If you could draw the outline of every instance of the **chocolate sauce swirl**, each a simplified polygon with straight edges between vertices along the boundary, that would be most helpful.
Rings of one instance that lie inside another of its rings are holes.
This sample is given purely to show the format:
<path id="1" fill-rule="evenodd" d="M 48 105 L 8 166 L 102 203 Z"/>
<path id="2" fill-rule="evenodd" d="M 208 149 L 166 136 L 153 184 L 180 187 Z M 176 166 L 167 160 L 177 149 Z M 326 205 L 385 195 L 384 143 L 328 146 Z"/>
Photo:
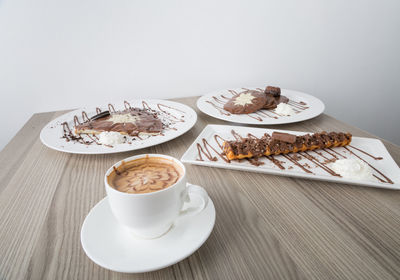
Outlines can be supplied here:
<path id="1" fill-rule="evenodd" d="M 63 133 L 62 137 L 68 142 L 75 142 L 87 145 L 93 144 L 101 145 L 94 133 L 99 133 L 103 131 L 113 131 L 128 135 L 133 138 L 129 140 L 125 139 L 124 143 L 132 144 L 132 141 L 139 140 L 155 136 L 165 136 L 163 130 L 178 130 L 172 126 L 179 122 L 185 122 L 185 112 L 177 108 L 160 103 L 156 104 L 158 109 L 152 109 L 144 100 L 142 103 L 143 108 L 133 108 L 128 101 L 124 101 L 124 110 L 117 111 L 112 103 L 108 104 L 108 111 L 104 111 L 104 116 L 100 115 L 103 111 L 98 107 L 96 107 L 96 114 L 91 119 L 85 111 L 81 111 L 81 120 L 76 114 L 73 118 L 73 122 L 75 131 L 71 130 L 67 122 L 62 124 L 63 129 Z M 111 121 L 114 115 L 128 114 L 139 121 L 131 122 L 115 122 Z M 139 136 L 140 132 L 148 133 L 144 138 Z M 178 117 L 170 112 L 180 113 L 180 117 Z M 102 144 L 111 148 L 112 146 Z"/>
<path id="2" fill-rule="evenodd" d="M 267 102 L 266 106 L 262 109 L 250 114 L 243 114 L 253 119 L 261 122 L 267 119 L 277 119 L 284 116 L 275 112 L 274 110 L 279 103 L 286 103 L 291 106 L 293 110 L 296 114 L 308 109 L 310 109 L 304 101 L 299 101 L 290 100 L 284 96 L 273 96 L 267 95 Z M 222 107 L 232 98 L 230 98 L 222 94 L 217 95 L 211 96 L 211 99 L 204 101 L 214 107 L 221 115 L 228 116 L 233 115 Z M 264 93 L 264 90 L 260 88 L 253 90 L 246 88 L 242 88 L 242 91 L 238 92 L 234 90 L 228 90 L 229 93 L 234 97 L 240 94 L 247 93 L 253 91 Z"/>
<path id="3" fill-rule="evenodd" d="M 245 142 L 244 146 L 236 151 L 241 154 L 246 154 L 251 150 L 252 153 L 257 155 L 255 159 L 245 160 L 255 166 L 260 166 L 264 164 L 260 160 L 262 157 L 263 149 L 256 151 L 254 145 L 258 145 L 266 141 L 271 141 L 271 136 L 265 133 L 260 139 L 249 132 L 245 138 L 232 129 L 231 134 L 234 140 L 228 140 L 223 138 L 217 134 L 213 136 L 216 146 L 211 145 L 204 137 L 199 144 L 197 142 L 198 156 L 197 160 L 204 161 L 203 155 L 210 161 L 217 161 L 221 159 L 228 163 L 233 162 L 241 163 L 243 160 L 228 160 L 224 152 L 224 147 L 222 143 L 227 142 Z M 320 168 L 331 176 L 342 177 L 332 170 L 328 164 L 342 158 L 347 158 L 346 155 L 339 150 L 341 148 L 323 148 L 319 150 L 307 151 L 296 154 L 284 154 L 276 157 L 287 159 L 284 161 L 279 160 L 272 155 L 265 157 L 281 170 L 292 169 L 296 166 L 306 173 L 311 174 L 315 174 L 310 166 L 307 162 L 299 163 L 302 158 L 315 165 L 315 168 Z M 329 140 L 339 141 L 347 136 L 342 133 L 320 133 L 317 137 L 305 136 L 301 137 L 302 141 L 293 143 L 293 145 L 302 145 L 305 143 L 308 145 L 313 145 Z M 357 155 L 347 147 L 343 147 L 349 152 L 365 162 L 384 179 L 374 174 L 372 175 L 381 182 L 393 184 L 393 181 L 358 155 Z M 380 160 L 383 158 L 374 156 L 358 148 L 351 145 L 350 147 L 376 160 Z M 324 159 L 323 161 L 310 154 L 312 152 Z M 278 145 L 275 149 L 281 149 L 282 147 Z M 290 166 L 290 163 L 295 164 Z M 298 154 L 302 155 L 301 158 Z"/>

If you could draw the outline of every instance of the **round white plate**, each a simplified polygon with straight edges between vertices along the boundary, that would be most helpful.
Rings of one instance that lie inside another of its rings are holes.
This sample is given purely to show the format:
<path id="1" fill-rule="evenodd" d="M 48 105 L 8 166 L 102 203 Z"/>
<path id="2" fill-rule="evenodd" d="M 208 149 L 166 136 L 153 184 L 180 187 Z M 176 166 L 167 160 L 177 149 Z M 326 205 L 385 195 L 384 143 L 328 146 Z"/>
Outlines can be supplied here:
<path id="1" fill-rule="evenodd" d="M 75 142 L 67 142 L 63 137 L 63 130 L 62 123 L 67 122 L 72 131 L 74 127 L 74 123 L 73 119 L 76 114 L 82 122 L 82 111 L 85 111 L 89 117 L 96 115 L 96 111 L 95 107 L 91 108 L 83 108 L 70 112 L 59 117 L 47 124 L 42 130 L 40 134 L 40 138 L 43 144 L 53 149 L 64 152 L 82 154 L 101 154 L 114 153 L 135 150 L 157 145 L 173 139 L 185 133 L 193 127 L 197 120 L 197 114 L 193 109 L 183 104 L 175 102 L 163 100 L 143 100 L 148 104 L 150 108 L 159 111 L 157 104 L 167 105 L 160 108 L 167 113 L 162 113 L 165 118 L 182 119 L 185 121 L 172 124 L 170 129 L 164 130 L 161 135 L 151 136 L 141 139 L 136 138 L 129 143 L 120 144 L 110 147 L 103 145 L 97 145 L 93 143 L 92 145 L 87 145 Z M 132 107 L 143 107 L 142 100 L 135 100 L 129 102 Z M 124 105 L 122 101 L 121 104 L 113 104 L 116 110 L 120 110 L 124 109 Z M 102 111 L 108 110 L 108 107 L 101 107 Z"/>
<path id="2" fill-rule="evenodd" d="M 218 119 L 236 123 L 260 125 L 268 125 L 292 123 L 302 121 L 313 118 L 319 115 L 324 111 L 325 107 L 322 101 L 311 95 L 293 90 L 281 89 L 281 94 L 289 98 L 289 105 L 298 112 L 290 116 L 282 116 L 275 113 L 275 110 L 266 110 L 264 109 L 251 114 L 232 114 L 224 110 L 223 106 L 229 98 L 234 97 L 230 90 L 222 90 L 209 93 L 199 98 L 197 102 L 197 107 L 204 113 Z M 232 90 L 238 93 L 244 90 L 240 88 Z M 294 102 L 305 102 L 307 105 L 302 105 Z M 252 90 L 257 88 L 248 88 Z"/>
<path id="3" fill-rule="evenodd" d="M 90 211 L 83 224 L 81 231 L 81 243 L 85 252 L 90 259 L 97 264 L 107 269 L 119 272 L 132 273 L 136 273 L 147 272 L 161 269 L 174 264 L 186 258 L 196 251 L 208 238 L 214 226 L 215 220 L 215 209 L 212 201 L 210 198 L 205 209 L 195 216 L 181 218 L 167 233 L 160 237 L 155 239 L 139 239 L 118 224 L 111 211 L 107 197 L 102 200 Z M 202 202 L 199 198 L 193 197 L 186 207 L 192 207 Z"/>

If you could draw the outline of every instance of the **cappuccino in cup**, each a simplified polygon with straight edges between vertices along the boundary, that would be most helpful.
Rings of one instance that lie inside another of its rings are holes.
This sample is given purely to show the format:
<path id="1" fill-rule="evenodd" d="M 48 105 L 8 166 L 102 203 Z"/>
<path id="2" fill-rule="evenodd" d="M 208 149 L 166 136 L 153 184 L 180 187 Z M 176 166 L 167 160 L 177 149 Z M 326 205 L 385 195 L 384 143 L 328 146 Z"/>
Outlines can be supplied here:
<path id="1" fill-rule="evenodd" d="M 113 168 L 113 170 L 107 177 L 108 184 L 115 189 L 121 192 L 136 194 L 155 192 L 169 187 L 179 181 L 183 174 L 182 168 L 172 160 L 160 157 L 152 157 L 147 156 L 127 162 L 122 161 L 121 165 Z"/>
<path id="2" fill-rule="evenodd" d="M 175 221 L 183 217 L 193 216 L 204 210 L 207 205 L 208 199 L 207 192 L 201 187 L 187 183 L 185 167 L 180 161 L 172 157 L 158 154 L 149 154 L 134 156 L 123 160 L 113 165 L 105 174 L 105 185 L 109 203 L 113 214 L 117 221 L 125 228 L 136 236 L 142 238 L 156 238 L 167 232 L 171 228 Z M 201 205 L 182 211 L 185 202 L 190 202 L 191 196 L 198 196 L 202 202 Z"/>

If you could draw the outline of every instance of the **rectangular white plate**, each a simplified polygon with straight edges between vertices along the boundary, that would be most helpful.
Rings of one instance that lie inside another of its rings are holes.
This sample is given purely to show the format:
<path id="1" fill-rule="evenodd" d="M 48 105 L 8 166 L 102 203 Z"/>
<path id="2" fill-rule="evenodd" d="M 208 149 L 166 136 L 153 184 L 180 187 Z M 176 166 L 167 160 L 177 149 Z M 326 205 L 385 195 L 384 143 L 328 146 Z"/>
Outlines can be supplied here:
<path id="1" fill-rule="evenodd" d="M 265 164 L 258 166 L 254 166 L 248 160 L 232 161 L 228 164 L 217 154 L 221 149 L 213 136 L 218 135 L 226 140 L 234 140 L 232 133 L 232 129 L 244 138 L 250 133 L 257 137 L 261 137 L 266 133 L 270 134 L 274 131 L 284 132 L 299 135 L 307 134 L 305 132 L 301 132 L 259 128 L 219 125 L 207 125 L 194 142 L 181 158 L 182 162 L 200 165 L 223 168 L 246 171 L 265 173 L 284 176 L 297 177 L 366 186 L 391 189 L 400 190 L 400 170 L 399 168 L 381 141 L 377 139 L 356 137 L 352 138 L 351 146 L 358 148 L 376 157 L 382 157 L 382 159 L 378 160 L 351 147 L 347 147 L 355 154 L 350 153 L 347 149 L 341 147 L 325 150 L 319 150 L 307 152 L 321 162 L 335 157 L 342 158 L 338 153 L 350 158 L 358 156 L 375 168 L 374 175 L 384 180 L 386 176 L 392 180 L 394 184 L 380 182 L 377 178 L 377 182 L 356 180 L 341 177 L 333 176 L 319 166 L 314 162 L 309 160 L 300 153 L 298 155 L 302 158 L 298 162 L 303 165 L 313 173 L 311 174 L 306 172 L 282 155 L 274 156 L 285 169 L 281 169 L 266 157 L 258 159 Z M 207 146 L 212 156 L 216 157 L 217 161 L 211 161 L 203 153 L 201 161 L 199 157 L 198 143 L 204 150 L 204 142 L 204 138 L 216 151 Z M 322 156 L 315 152 L 320 152 Z M 219 140 L 220 144 L 223 141 Z"/>

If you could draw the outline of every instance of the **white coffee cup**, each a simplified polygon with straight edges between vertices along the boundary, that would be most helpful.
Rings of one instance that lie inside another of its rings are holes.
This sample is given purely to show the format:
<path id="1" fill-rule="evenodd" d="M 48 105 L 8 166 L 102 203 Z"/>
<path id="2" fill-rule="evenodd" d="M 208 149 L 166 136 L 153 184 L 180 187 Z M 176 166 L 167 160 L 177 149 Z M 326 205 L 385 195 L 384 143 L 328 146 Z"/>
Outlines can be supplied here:
<path id="1" fill-rule="evenodd" d="M 113 213 L 118 222 L 135 235 L 142 238 L 150 239 L 158 237 L 166 233 L 177 220 L 185 216 L 195 215 L 203 210 L 207 206 L 208 198 L 207 192 L 201 187 L 187 183 L 185 166 L 178 160 L 169 156 L 158 154 L 149 154 L 147 155 L 139 155 L 130 157 L 116 163 L 105 173 L 105 186 L 110 206 Z M 133 160 L 145 157 L 159 157 L 171 160 L 183 170 L 181 178 L 174 184 L 164 189 L 155 192 L 135 194 L 118 191 L 108 184 L 107 178 L 113 170 L 121 165 L 123 161 L 127 163 Z M 190 202 L 191 196 L 199 196 L 202 202 L 200 206 L 194 207 L 182 211 L 185 202 Z"/>

